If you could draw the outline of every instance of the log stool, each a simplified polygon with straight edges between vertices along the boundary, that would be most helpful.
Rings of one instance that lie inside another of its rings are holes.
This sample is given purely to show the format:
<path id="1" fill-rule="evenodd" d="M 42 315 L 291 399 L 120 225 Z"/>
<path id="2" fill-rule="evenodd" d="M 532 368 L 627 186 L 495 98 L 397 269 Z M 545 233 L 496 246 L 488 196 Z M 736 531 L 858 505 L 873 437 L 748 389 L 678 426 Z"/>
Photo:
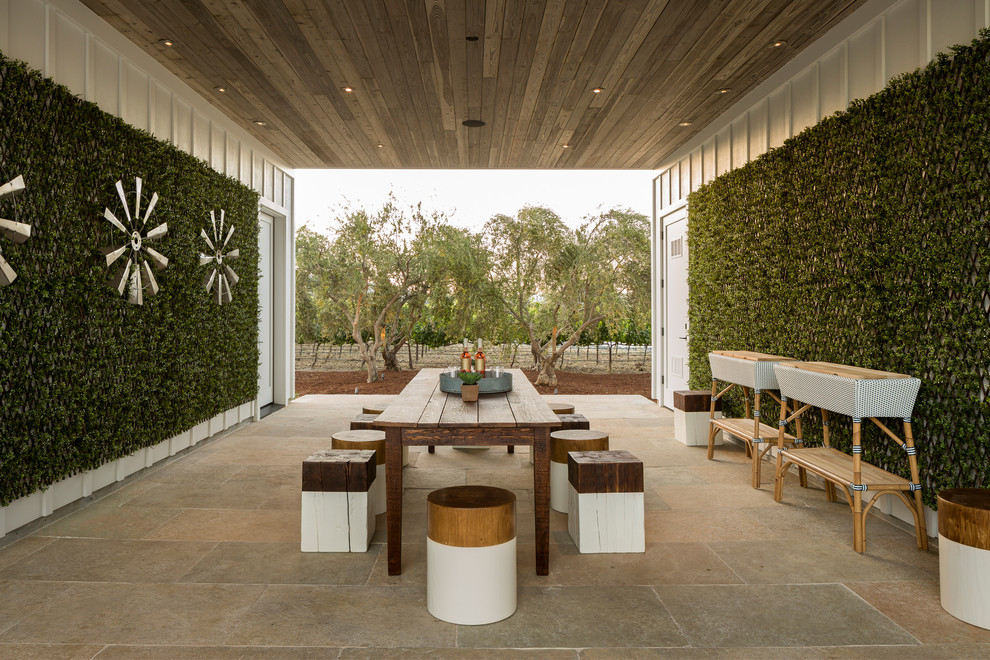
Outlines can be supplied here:
<path id="1" fill-rule="evenodd" d="M 375 415 L 381 415 L 384 411 L 384 407 L 366 406 L 362 408 L 362 414 Z"/>
<path id="2" fill-rule="evenodd" d="M 571 429 L 551 432 L 549 437 L 550 451 L 550 505 L 552 509 L 564 513 L 568 513 L 568 493 L 569 489 L 568 476 L 568 452 L 575 451 L 597 451 L 609 449 L 609 437 L 607 433 L 591 430 Z"/>
<path id="3" fill-rule="evenodd" d="M 673 392 L 674 418 L 674 436 L 676 440 L 687 446 L 700 446 L 707 445 L 710 426 L 710 416 L 711 393 L 707 391 L 680 390 Z M 721 419 L 722 399 L 716 399 L 714 419 Z M 716 435 L 714 445 L 722 445 L 722 434 L 720 430 Z"/>
<path id="4" fill-rule="evenodd" d="M 362 413 L 350 422 L 350 430 L 374 430 L 374 422 L 380 413 L 370 414 L 372 413 Z M 402 449 L 402 466 L 407 466 L 409 463 L 409 448 L 405 446 Z"/>
<path id="5" fill-rule="evenodd" d="M 573 405 L 565 403 L 550 403 L 549 406 L 554 413 L 559 415 L 568 414 L 575 414 L 575 408 Z"/>
<path id="6" fill-rule="evenodd" d="M 560 430 L 581 429 L 586 430 L 590 429 L 590 424 L 588 419 L 582 414 L 557 414 L 558 418 L 561 422 L 561 426 Z M 534 463 L 534 453 L 531 447 L 529 458 L 530 463 Z"/>
<path id="7" fill-rule="evenodd" d="M 386 513 L 385 483 L 386 479 L 385 454 L 385 432 L 374 430 L 350 430 L 334 433 L 331 438 L 331 448 L 336 449 L 347 449 L 374 450 L 376 454 L 375 460 L 377 465 L 376 472 L 376 477 L 369 491 L 370 505 L 374 514 Z"/>
<path id="8" fill-rule="evenodd" d="M 302 463 L 301 552 L 367 552 L 375 528 L 375 516 L 370 505 L 369 491 L 376 476 L 375 452 L 371 450 L 319 450 Z"/>
<path id="9" fill-rule="evenodd" d="M 492 623 L 507 618 L 515 612 L 517 603 L 516 568 L 515 497 L 511 491 L 487 486 L 468 485 L 444 488 L 431 492 L 427 498 L 427 604 L 429 612 L 438 619 L 459 625 L 475 625 Z"/>
<path id="10" fill-rule="evenodd" d="M 627 450 L 572 452 L 568 454 L 569 498 L 568 530 L 580 553 L 616 553 L 645 552 L 644 493 L 644 478 L 643 463 Z"/>
<path id="11" fill-rule="evenodd" d="M 938 514 L 940 585 L 941 605 L 951 615 L 967 623 L 990 630 L 990 490 L 975 488 L 944 489 L 938 495 Z"/>

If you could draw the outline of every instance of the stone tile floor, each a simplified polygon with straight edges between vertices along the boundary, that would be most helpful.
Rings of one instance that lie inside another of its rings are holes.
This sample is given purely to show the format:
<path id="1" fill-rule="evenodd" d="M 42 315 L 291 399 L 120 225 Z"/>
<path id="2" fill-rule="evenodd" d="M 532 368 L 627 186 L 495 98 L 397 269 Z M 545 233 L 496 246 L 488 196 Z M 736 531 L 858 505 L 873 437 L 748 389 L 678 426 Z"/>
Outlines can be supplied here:
<path id="1" fill-rule="evenodd" d="M 581 555 L 568 537 L 565 514 L 551 513 L 551 575 L 535 576 L 531 468 L 525 451 L 439 449 L 434 456 L 415 448 L 405 472 L 404 573 L 387 576 L 383 515 L 369 552 L 360 554 L 300 553 L 300 463 L 366 405 L 388 401 L 389 396 L 304 396 L 258 423 L 245 425 L 177 456 L 22 537 L 0 548 L 0 658 L 557 658 L 578 659 L 715 658 L 990 658 L 990 632 L 955 620 L 939 606 L 937 553 L 917 551 L 912 533 L 878 515 L 869 520 L 865 555 L 851 551 L 852 520 L 844 503 L 827 503 L 819 483 L 804 491 L 790 481 L 782 504 L 772 501 L 769 468 L 762 489 L 749 488 L 750 467 L 741 448 L 727 444 L 709 462 L 702 447 L 684 447 L 673 439 L 673 414 L 638 396 L 547 397 L 571 402 L 598 428 L 610 432 L 612 448 L 627 448 L 646 463 L 646 553 Z M 433 619 L 425 604 L 425 496 L 430 489 L 461 483 L 500 484 L 518 495 L 518 611 L 507 620 L 487 626 L 457 626 Z"/>

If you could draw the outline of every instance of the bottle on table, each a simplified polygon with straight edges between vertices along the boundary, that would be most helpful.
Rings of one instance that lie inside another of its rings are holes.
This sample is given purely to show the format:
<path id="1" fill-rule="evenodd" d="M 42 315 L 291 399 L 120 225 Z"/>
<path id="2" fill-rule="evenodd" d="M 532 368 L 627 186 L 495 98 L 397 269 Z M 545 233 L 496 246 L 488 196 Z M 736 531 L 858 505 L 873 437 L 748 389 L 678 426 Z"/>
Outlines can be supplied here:
<path id="1" fill-rule="evenodd" d="M 484 378 L 486 368 L 486 356 L 482 349 L 482 341 L 479 337 L 477 341 L 478 350 L 474 357 L 474 361 L 475 371 L 480 372 Z"/>
<path id="2" fill-rule="evenodd" d="M 472 363 L 472 356 L 468 346 L 468 339 L 464 337 L 463 344 L 463 351 L 461 355 L 461 371 L 462 373 L 471 371 Z"/>

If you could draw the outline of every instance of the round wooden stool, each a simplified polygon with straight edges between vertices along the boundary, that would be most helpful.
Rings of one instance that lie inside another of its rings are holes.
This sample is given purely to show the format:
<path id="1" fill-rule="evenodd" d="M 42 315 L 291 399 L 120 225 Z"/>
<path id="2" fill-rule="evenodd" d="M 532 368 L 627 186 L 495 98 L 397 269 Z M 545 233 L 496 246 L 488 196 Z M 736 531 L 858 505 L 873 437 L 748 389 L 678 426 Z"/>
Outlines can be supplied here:
<path id="1" fill-rule="evenodd" d="M 349 430 L 335 433 L 331 436 L 331 449 L 340 449 L 373 450 L 377 453 L 375 457 L 376 469 L 376 476 L 369 491 L 369 505 L 375 515 L 386 512 L 385 483 L 386 479 L 385 454 L 385 432 L 376 430 Z"/>
<path id="2" fill-rule="evenodd" d="M 444 488 L 431 492 L 427 498 L 427 604 L 429 612 L 438 619 L 459 625 L 477 625 L 497 622 L 515 613 L 517 603 L 516 568 L 515 497 L 511 491 L 487 486 L 467 485 Z"/>
<path id="3" fill-rule="evenodd" d="M 362 413 L 350 422 L 350 430 L 374 430 L 374 422 L 380 413 L 373 414 L 369 413 Z M 402 449 L 402 466 L 406 467 L 409 463 L 409 447 L 404 446 Z"/>
<path id="4" fill-rule="evenodd" d="M 552 403 L 548 405 L 554 413 L 559 415 L 566 414 L 575 414 L 575 408 L 573 405 L 565 403 Z"/>
<path id="5" fill-rule="evenodd" d="M 379 406 L 377 407 L 370 406 L 366 406 L 362 408 L 362 414 L 373 415 L 381 415 L 384 411 L 384 407 Z"/>
<path id="6" fill-rule="evenodd" d="M 550 469 L 550 505 L 552 509 L 564 513 L 568 512 L 569 487 L 568 474 L 568 452 L 575 451 L 604 451 L 609 449 L 609 434 L 600 431 L 579 429 L 552 431 L 549 437 Z"/>
<path id="7" fill-rule="evenodd" d="M 938 495 L 938 515 L 940 584 L 941 606 L 951 615 L 967 623 L 990 630 L 990 490 L 975 488 L 944 489 Z"/>

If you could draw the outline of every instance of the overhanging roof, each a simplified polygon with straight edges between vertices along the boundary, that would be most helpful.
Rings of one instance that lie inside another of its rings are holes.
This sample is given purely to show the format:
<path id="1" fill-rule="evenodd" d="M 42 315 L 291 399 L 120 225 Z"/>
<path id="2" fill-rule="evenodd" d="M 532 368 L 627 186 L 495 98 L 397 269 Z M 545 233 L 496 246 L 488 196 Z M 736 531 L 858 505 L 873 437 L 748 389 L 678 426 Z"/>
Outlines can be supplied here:
<path id="1" fill-rule="evenodd" d="M 296 168 L 564 168 L 655 169 L 680 145 L 866 0 L 167 0 L 81 0 L 90 8 Z M 464 120 L 483 120 L 483 127 L 464 127 Z"/>

